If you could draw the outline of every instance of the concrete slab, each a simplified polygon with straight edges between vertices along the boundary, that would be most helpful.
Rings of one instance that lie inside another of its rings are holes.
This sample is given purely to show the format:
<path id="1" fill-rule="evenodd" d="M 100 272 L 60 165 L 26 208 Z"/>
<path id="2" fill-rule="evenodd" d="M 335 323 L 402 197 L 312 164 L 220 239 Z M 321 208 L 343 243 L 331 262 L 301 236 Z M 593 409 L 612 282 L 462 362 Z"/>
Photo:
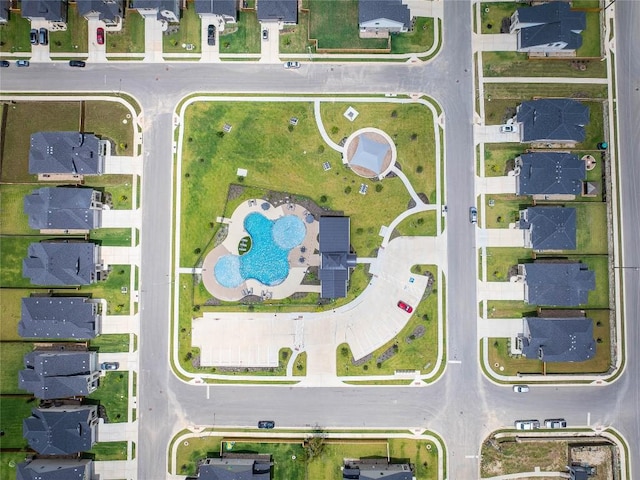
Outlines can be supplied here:
<path id="1" fill-rule="evenodd" d="M 141 157 L 127 156 L 108 156 L 105 162 L 105 174 L 122 174 L 141 175 L 143 166 Z"/>
<path id="2" fill-rule="evenodd" d="M 135 210 L 104 210 L 102 213 L 102 228 L 140 228 L 141 222 L 141 209 Z"/>
<path id="3" fill-rule="evenodd" d="M 408 6 L 412 17 L 432 17 L 443 18 L 443 8 L 444 0 L 404 0 L 403 3 Z"/>
<path id="4" fill-rule="evenodd" d="M 139 247 L 122 247 L 102 246 L 100 250 L 100 255 L 105 266 L 114 265 L 140 265 L 140 254 Z"/>
<path id="5" fill-rule="evenodd" d="M 276 22 L 266 22 L 260 23 L 261 53 L 260 63 L 280 63 L 281 61 L 279 57 L 279 24 Z M 262 37 L 262 30 L 268 30 L 268 39 L 263 41 Z"/>
<path id="6" fill-rule="evenodd" d="M 101 480 L 132 479 L 137 478 L 137 460 L 129 460 L 125 461 L 101 461 L 93 462 L 94 468 L 94 478 L 98 478 Z"/>
<path id="7" fill-rule="evenodd" d="M 474 45 L 477 50 L 486 51 L 517 51 L 517 35 L 513 34 L 479 34 L 481 35 L 474 34 Z M 499 29 L 499 25 L 494 26 Z"/>
<path id="8" fill-rule="evenodd" d="M 133 371 L 138 369 L 138 356 L 137 352 L 99 353 L 98 354 L 98 363 L 107 362 L 116 362 L 120 363 L 118 371 Z"/>
<path id="9" fill-rule="evenodd" d="M 509 300 L 524 301 L 524 282 L 479 282 L 478 284 L 478 300 Z"/>
<path id="10" fill-rule="evenodd" d="M 148 13 L 144 14 L 145 26 L 145 56 L 144 61 L 151 62 L 163 62 L 162 22 L 158 21 L 155 13 Z"/>
<path id="11" fill-rule="evenodd" d="M 518 131 L 505 133 L 500 131 L 500 125 L 474 125 L 474 139 L 476 144 L 485 143 L 507 143 L 520 142 L 520 134 Z"/>
<path id="12" fill-rule="evenodd" d="M 479 319 L 477 329 L 478 339 L 486 337 L 508 338 L 512 338 L 523 332 L 523 321 L 521 317 L 516 319 Z"/>
<path id="13" fill-rule="evenodd" d="M 119 423 L 106 423 L 101 419 L 96 432 L 96 438 L 97 442 L 128 441 L 137 438 L 137 422 L 125 423 L 127 422 Z M 117 478 L 123 478 L 122 476 Z"/>
<path id="14" fill-rule="evenodd" d="M 524 231 L 519 229 L 505 228 L 507 229 L 478 229 L 476 236 L 476 244 L 478 248 L 490 246 L 495 247 L 524 247 Z"/>
<path id="15" fill-rule="evenodd" d="M 476 177 L 475 184 L 476 182 L 476 195 L 487 194 L 516 194 L 516 176 L 500 176 L 498 177 Z"/>
<path id="16" fill-rule="evenodd" d="M 139 315 L 106 315 L 101 323 L 101 334 L 112 334 L 133 333 L 137 334 L 139 331 Z"/>

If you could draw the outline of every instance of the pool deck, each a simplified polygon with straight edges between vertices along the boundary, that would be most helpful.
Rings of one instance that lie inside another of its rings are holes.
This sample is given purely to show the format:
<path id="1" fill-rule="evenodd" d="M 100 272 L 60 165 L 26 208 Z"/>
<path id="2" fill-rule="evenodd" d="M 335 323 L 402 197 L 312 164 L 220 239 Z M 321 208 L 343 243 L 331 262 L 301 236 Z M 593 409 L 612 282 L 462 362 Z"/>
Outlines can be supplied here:
<path id="1" fill-rule="evenodd" d="M 285 204 L 277 207 L 261 199 L 251 199 L 243 203 L 235 209 L 230 219 L 223 219 L 228 227 L 227 236 L 222 243 L 206 255 L 202 268 L 202 280 L 207 290 L 216 298 L 226 301 L 237 301 L 249 295 L 258 296 L 265 300 L 286 298 L 297 292 L 320 292 L 320 285 L 301 285 L 302 281 L 309 267 L 319 266 L 320 256 L 316 253 L 318 246 L 319 222 L 314 218 L 313 222 L 307 223 L 308 213 L 303 206 L 293 203 Z M 287 215 L 294 215 L 302 220 L 306 228 L 306 234 L 302 243 L 289 251 L 289 274 L 283 282 L 274 286 L 267 286 L 253 279 L 249 279 L 234 288 L 224 287 L 215 280 L 214 267 L 219 258 L 225 255 L 232 254 L 239 255 L 238 246 L 242 238 L 248 235 L 244 227 L 244 220 L 247 215 L 254 212 L 259 213 L 271 220 L 276 220 Z M 269 204 L 268 210 L 263 208 L 263 204 Z"/>

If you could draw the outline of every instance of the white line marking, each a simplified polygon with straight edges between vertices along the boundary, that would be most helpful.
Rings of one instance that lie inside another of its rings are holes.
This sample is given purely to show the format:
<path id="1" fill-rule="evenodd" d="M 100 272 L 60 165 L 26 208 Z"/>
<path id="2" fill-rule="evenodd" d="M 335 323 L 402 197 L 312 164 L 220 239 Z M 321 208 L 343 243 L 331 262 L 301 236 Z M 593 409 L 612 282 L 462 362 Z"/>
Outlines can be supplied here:
<path id="1" fill-rule="evenodd" d="M 587 426 L 590 426 L 590 412 L 588 412 L 587 415 Z"/>
<path id="2" fill-rule="evenodd" d="M 479 458 L 478 455 L 466 455 L 465 458 L 470 459 L 477 459 Z"/>
<path id="3" fill-rule="evenodd" d="M 206 396 L 207 400 L 210 399 L 210 387 L 211 386 L 207 385 L 206 390 Z"/>
<path id="4" fill-rule="evenodd" d="M 462 362 L 463 361 L 455 360 L 449 360 L 448 363 L 455 364 L 461 364 Z"/>

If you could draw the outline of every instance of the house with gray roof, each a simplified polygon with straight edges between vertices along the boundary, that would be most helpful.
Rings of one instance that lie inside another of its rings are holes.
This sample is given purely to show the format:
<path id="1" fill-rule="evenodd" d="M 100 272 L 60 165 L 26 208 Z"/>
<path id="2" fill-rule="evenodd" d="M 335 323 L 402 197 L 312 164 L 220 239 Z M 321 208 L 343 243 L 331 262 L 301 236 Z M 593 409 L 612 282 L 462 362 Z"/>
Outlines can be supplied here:
<path id="1" fill-rule="evenodd" d="M 510 33 L 517 33 L 517 51 L 522 52 L 575 52 L 582 44 L 581 32 L 586 29 L 586 13 L 582 11 L 573 11 L 568 2 L 560 1 L 554 1 L 547 3 L 517 9 L 511 17 Z"/>
<path id="2" fill-rule="evenodd" d="M 63 339 L 86 340 L 94 338 L 98 335 L 101 316 L 98 308 L 99 304 L 85 297 L 68 297 L 35 296 L 22 299 L 21 312 L 21 319 L 18 325 L 18 333 L 23 338 L 29 338 L 50 339 L 54 340 Z"/>
<path id="3" fill-rule="evenodd" d="M 10 9 L 10 0 L 0 0 L 0 24 L 5 24 L 9 21 Z"/>
<path id="4" fill-rule="evenodd" d="M 409 7 L 400 0 L 359 0 L 358 4 L 359 22 L 360 32 L 373 32 L 392 33 L 407 32 L 411 25 L 411 16 Z"/>
<path id="5" fill-rule="evenodd" d="M 158 21 L 164 21 L 170 23 L 179 23 L 180 15 L 179 0 L 132 0 L 131 7 L 139 12 L 143 17 L 149 15 L 156 16 Z"/>
<path id="6" fill-rule="evenodd" d="M 518 273 L 524 278 L 525 286 L 525 302 L 531 305 L 550 306 L 576 306 L 588 304 L 588 292 L 595 290 L 595 272 L 589 270 L 588 266 L 580 262 L 549 262 L 537 261 L 537 262 L 518 265 Z"/>
<path id="7" fill-rule="evenodd" d="M 522 102 L 517 108 L 516 121 L 520 123 L 521 143 L 539 142 L 548 143 L 575 144 L 585 140 L 585 127 L 589 122 L 589 107 L 577 101 L 569 99 L 541 99 Z"/>
<path id="8" fill-rule="evenodd" d="M 16 470 L 16 480 L 91 480 L 93 477 L 93 462 L 91 459 L 69 458 L 54 458 L 50 459 L 44 458 L 37 458 L 18 464 Z"/>
<path id="9" fill-rule="evenodd" d="M 30 392 L 37 398 L 45 400 L 87 396 L 97 389 L 100 373 L 97 360 L 97 352 L 93 351 L 63 350 L 35 350 L 25 355 L 24 360 L 25 369 L 19 372 L 19 388 Z"/>
<path id="10" fill-rule="evenodd" d="M 123 0 L 75 0 L 77 5 L 78 13 L 88 20 L 95 18 L 103 22 L 106 27 L 117 27 L 121 25 L 124 14 L 124 4 Z"/>
<path id="11" fill-rule="evenodd" d="M 197 480 L 271 480 L 271 468 L 272 464 L 270 455 L 253 455 L 249 454 L 245 455 L 230 455 L 219 458 L 207 458 L 199 466 Z"/>
<path id="12" fill-rule="evenodd" d="M 570 200 L 581 194 L 583 190 L 583 185 L 586 179 L 586 163 L 576 155 L 568 153 L 552 152 L 536 152 L 521 155 L 515 159 L 516 195 L 530 195 L 538 199 Z"/>
<path id="13" fill-rule="evenodd" d="M 91 242 L 43 241 L 43 242 L 29 244 L 27 257 L 23 261 L 23 276 L 30 279 L 31 283 L 35 285 L 86 285 L 96 282 L 99 278 L 100 267 L 99 262 L 99 246 Z"/>
<path id="14" fill-rule="evenodd" d="M 30 20 L 31 21 L 47 21 L 52 24 L 66 24 L 67 20 L 67 0 L 22 0 L 21 5 L 21 16 Z"/>
<path id="15" fill-rule="evenodd" d="M 569 318 L 553 318 L 525 317 L 523 321 L 523 333 L 518 336 L 517 343 L 521 349 L 523 356 L 530 359 L 537 359 L 546 362 L 582 362 L 590 359 L 596 354 L 596 343 L 593 337 L 593 319 L 581 317 Z"/>
<path id="16" fill-rule="evenodd" d="M 407 463 L 390 463 L 385 459 L 364 459 L 360 460 L 345 460 L 342 471 L 344 480 L 372 480 L 376 479 L 389 480 L 413 480 L 414 476 L 413 469 L 411 465 Z"/>
<path id="17" fill-rule="evenodd" d="M 298 0 L 257 0 L 257 17 L 259 22 L 278 22 L 284 24 L 298 24 Z"/>
<path id="18" fill-rule="evenodd" d="M 103 206 L 102 201 L 102 192 L 88 188 L 62 187 L 43 187 L 24 197 L 24 212 L 28 216 L 29 228 L 39 230 L 43 233 L 86 233 L 93 229 L 100 227 L 101 223 Z"/>
<path id="19" fill-rule="evenodd" d="M 101 175 L 104 171 L 105 158 L 110 148 L 109 141 L 100 139 L 93 134 L 74 132 L 38 132 L 31 135 L 29 157 L 29 173 L 39 175 L 39 180 L 51 180 L 58 181 L 60 177 L 64 179 L 71 178 L 81 178 L 86 175 Z"/>
<path id="20" fill-rule="evenodd" d="M 30 447 L 41 455 L 71 455 L 90 450 L 96 444 L 96 428 L 99 420 L 96 405 L 64 405 L 59 407 L 41 408 L 33 408 L 31 416 L 23 420 L 23 436 L 27 441 Z"/>
<path id="21" fill-rule="evenodd" d="M 226 23 L 237 23 L 238 7 L 238 2 L 235 0 L 195 0 L 195 11 L 201 18 L 206 17 L 217 17 L 221 19 Z"/>
<path id="22" fill-rule="evenodd" d="M 346 297 L 350 268 L 356 267 L 356 255 L 351 253 L 350 242 L 350 218 L 339 216 L 321 216 L 319 224 L 319 238 L 320 268 L 319 273 L 321 285 L 321 298 L 327 298 L 332 299 Z"/>
<path id="23" fill-rule="evenodd" d="M 519 228 L 525 230 L 525 248 L 532 248 L 537 251 L 554 250 L 576 250 L 576 209 L 553 206 L 549 207 L 536 206 L 520 211 L 520 216 L 518 224 Z"/>

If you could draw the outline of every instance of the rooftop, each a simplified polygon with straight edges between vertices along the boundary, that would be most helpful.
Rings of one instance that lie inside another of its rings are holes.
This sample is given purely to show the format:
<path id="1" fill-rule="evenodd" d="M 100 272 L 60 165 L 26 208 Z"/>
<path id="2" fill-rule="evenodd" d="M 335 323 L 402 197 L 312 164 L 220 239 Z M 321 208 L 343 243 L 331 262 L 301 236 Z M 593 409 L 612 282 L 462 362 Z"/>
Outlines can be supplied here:
<path id="1" fill-rule="evenodd" d="M 525 291 L 525 300 L 528 304 L 546 306 L 575 306 L 587 304 L 589 292 L 595 289 L 595 272 L 589 270 L 587 265 L 577 262 L 566 262 L 558 263 L 536 262 L 522 265 L 526 284 Z"/>
<path id="2" fill-rule="evenodd" d="M 522 102 L 517 108 L 517 121 L 522 123 L 522 142 L 582 142 L 585 138 L 585 127 L 589 122 L 589 108 L 578 101 L 567 99 L 541 99 Z"/>
<path id="3" fill-rule="evenodd" d="M 520 155 L 516 160 L 517 171 L 517 195 L 568 195 L 579 196 L 582 191 L 583 182 L 586 178 L 586 164 L 576 155 L 567 153 L 549 152 L 537 152 Z"/>
<path id="4" fill-rule="evenodd" d="M 18 326 L 18 332 L 21 337 L 26 338 L 61 339 L 90 339 L 96 337 L 96 327 L 97 305 L 88 301 L 88 298 L 80 297 L 36 297 L 22 298 L 21 320 Z"/>
<path id="5" fill-rule="evenodd" d="M 578 362 L 585 361 L 593 357 L 596 351 L 596 343 L 593 337 L 593 320 L 589 318 L 550 318 L 524 317 L 523 355 L 528 358 L 537 358 L 546 362 Z"/>
<path id="6" fill-rule="evenodd" d="M 521 212 L 521 216 L 519 222 L 519 228 L 530 230 L 530 246 L 535 250 L 571 250 L 576 249 L 576 208 L 550 207 L 530 207 Z"/>

